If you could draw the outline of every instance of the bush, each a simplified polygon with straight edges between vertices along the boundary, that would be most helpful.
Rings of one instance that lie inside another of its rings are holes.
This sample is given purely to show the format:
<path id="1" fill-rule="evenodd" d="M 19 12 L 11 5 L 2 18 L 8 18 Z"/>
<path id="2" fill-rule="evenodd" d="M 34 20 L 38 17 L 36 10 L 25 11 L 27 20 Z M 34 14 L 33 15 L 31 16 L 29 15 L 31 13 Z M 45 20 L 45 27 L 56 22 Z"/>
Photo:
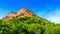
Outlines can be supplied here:
<path id="1" fill-rule="evenodd" d="M 38 17 L 34 16 L 36 17 L 26 17 L 25 15 L 25 17 L 17 19 L 13 19 L 6 21 L 0 20 L 0 34 L 60 34 L 60 24 L 55 24 L 45 19 Z"/>

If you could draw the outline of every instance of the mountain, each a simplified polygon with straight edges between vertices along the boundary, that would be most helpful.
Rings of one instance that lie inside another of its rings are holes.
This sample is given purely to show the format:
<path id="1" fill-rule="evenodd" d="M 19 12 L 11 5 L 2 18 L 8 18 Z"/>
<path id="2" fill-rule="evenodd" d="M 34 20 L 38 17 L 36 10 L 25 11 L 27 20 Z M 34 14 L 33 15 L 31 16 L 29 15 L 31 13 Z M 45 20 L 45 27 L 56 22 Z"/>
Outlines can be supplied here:
<path id="1" fill-rule="evenodd" d="M 30 17 L 35 15 L 29 10 L 25 8 L 23 8 L 17 12 L 11 12 L 6 15 L 3 19 L 3 20 L 7 20 L 15 18 L 20 18 L 26 16 L 30 16 Z"/>
<path id="2" fill-rule="evenodd" d="M 7 15 L 8 16 L 10 17 L 6 17 L 5 15 L 4 19 L 0 20 L 0 34 L 60 34 L 60 24 L 54 24 L 54 23 L 47 20 L 38 16 L 36 16 L 30 11 L 25 8 L 22 9 L 17 12 L 12 12 Z M 25 14 L 23 15 L 21 15 L 21 14 L 22 11 L 22 14 Z M 17 18 L 15 17 L 18 16 Z M 25 12 L 25 10 L 26 10 L 26 11 Z M 28 11 L 29 11 L 29 12 L 28 13 Z M 22 18 L 22 16 L 23 16 L 23 17 Z M 12 18 L 13 17 L 15 18 Z M 5 20 L 5 18 L 6 18 L 6 19 Z M 11 18 L 11 19 L 10 20 L 10 18 Z"/>

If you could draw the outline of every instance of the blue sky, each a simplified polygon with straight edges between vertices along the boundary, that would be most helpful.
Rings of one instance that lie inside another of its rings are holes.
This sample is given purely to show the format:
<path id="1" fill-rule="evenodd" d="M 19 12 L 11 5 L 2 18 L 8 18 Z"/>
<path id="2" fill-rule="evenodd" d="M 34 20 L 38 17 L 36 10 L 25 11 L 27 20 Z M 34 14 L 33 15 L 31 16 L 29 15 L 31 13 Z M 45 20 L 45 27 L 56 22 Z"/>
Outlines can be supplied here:
<path id="1" fill-rule="evenodd" d="M 5 15 L 12 11 L 16 12 L 22 8 L 26 8 L 30 10 L 35 14 L 38 16 L 39 16 L 46 19 L 56 23 L 60 23 L 60 0 L 0 0 L 0 18 L 4 17 Z"/>

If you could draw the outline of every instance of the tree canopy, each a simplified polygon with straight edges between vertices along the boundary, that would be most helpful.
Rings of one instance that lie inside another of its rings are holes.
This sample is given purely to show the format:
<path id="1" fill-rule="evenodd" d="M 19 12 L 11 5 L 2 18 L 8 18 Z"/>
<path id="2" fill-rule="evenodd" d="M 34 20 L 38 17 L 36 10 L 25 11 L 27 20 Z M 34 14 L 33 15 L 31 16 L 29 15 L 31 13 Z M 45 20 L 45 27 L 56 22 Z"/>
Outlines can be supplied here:
<path id="1" fill-rule="evenodd" d="M 55 24 L 47 20 L 40 17 L 35 16 L 33 17 L 28 17 L 26 16 L 22 18 L 15 18 L 10 20 L 4 21 L 5 20 L 0 20 L 0 34 L 60 34 L 60 24 Z"/>

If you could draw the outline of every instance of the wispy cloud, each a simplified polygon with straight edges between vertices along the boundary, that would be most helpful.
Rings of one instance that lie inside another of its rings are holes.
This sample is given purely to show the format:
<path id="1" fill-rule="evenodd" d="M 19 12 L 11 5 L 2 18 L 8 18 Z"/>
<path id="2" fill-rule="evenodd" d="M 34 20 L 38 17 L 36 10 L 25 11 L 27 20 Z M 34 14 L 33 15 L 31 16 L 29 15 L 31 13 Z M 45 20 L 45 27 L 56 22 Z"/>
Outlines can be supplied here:
<path id="1" fill-rule="evenodd" d="M 39 11 L 35 14 L 37 14 L 37 16 L 44 17 L 46 13 L 46 11 Z"/>
<path id="2" fill-rule="evenodd" d="M 0 19 L 2 19 L 8 12 L 8 11 L 1 8 L 0 9 Z"/>
<path id="3" fill-rule="evenodd" d="M 48 20 L 52 22 L 59 23 L 60 23 L 60 9 L 57 8 L 55 9 L 50 8 L 53 10 L 49 11 L 49 13 L 46 11 L 38 11 L 37 15 Z M 49 7 L 48 9 L 50 10 Z"/>
<path id="4" fill-rule="evenodd" d="M 51 21 L 56 23 L 60 23 L 60 9 L 56 9 L 58 10 L 54 10 L 47 15 L 46 18 L 47 19 Z"/>

